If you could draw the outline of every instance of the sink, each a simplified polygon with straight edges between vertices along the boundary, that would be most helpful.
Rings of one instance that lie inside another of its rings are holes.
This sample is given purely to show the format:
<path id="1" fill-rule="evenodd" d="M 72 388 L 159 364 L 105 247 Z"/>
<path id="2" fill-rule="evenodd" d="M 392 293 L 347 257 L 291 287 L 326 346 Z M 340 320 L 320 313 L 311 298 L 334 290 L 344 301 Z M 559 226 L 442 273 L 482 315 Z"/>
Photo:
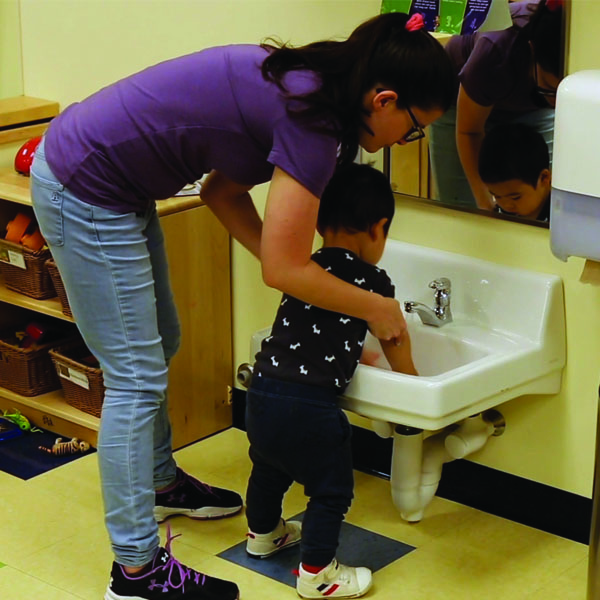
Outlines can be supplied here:
<path id="1" fill-rule="evenodd" d="M 408 299 L 432 306 L 434 297 L 428 283 L 439 277 L 448 277 L 452 284 L 451 306 L 454 320 L 438 328 L 422 324 L 417 314 L 405 314 L 418 377 L 391 372 L 376 339 L 369 335 L 365 347 L 379 352 L 380 356 L 374 366 L 360 365 L 340 401 L 342 407 L 365 417 L 426 430 L 436 430 L 515 398 L 530 394 L 553 394 L 559 392 L 566 353 L 564 309 L 562 282 L 558 276 L 510 267 L 470 257 L 388 239 L 380 265 L 387 271 L 396 288 L 396 298 L 402 303 Z M 267 329 L 254 335 L 252 357 L 259 348 L 260 339 L 269 334 Z"/>
<path id="2" fill-rule="evenodd" d="M 389 240 L 380 264 L 387 271 L 395 285 L 397 299 L 418 301 L 432 306 L 432 291 L 427 287 L 430 281 L 442 276 L 451 279 L 453 322 L 438 328 L 422 324 L 417 314 L 405 314 L 413 348 L 413 356 L 419 377 L 391 372 L 383 356 L 374 366 L 360 365 L 341 399 L 343 407 L 366 417 L 428 430 L 436 430 L 514 398 L 529 394 L 554 394 L 560 390 L 562 371 L 565 364 L 565 327 L 562 282 L 559 277 L 506 266 L 462 255 Z M 369 335 L 366 347 L 377 350 L 378 342 Z"/>

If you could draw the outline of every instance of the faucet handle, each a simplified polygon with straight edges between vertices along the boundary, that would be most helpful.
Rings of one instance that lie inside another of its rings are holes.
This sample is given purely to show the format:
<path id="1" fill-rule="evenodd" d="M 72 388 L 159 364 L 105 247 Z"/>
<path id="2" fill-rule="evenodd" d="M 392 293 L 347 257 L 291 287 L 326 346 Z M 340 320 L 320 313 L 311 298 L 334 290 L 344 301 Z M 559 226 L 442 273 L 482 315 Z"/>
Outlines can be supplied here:
<path id="1" fill-rule="evenodd" d="M 438 292 L 442 292 L 449 293 L 451 290 L 451 282 L 448 278 L 444 277 L 440 277 L 430 282 L 429 285 L 430 288 L 435 290 Z"/>

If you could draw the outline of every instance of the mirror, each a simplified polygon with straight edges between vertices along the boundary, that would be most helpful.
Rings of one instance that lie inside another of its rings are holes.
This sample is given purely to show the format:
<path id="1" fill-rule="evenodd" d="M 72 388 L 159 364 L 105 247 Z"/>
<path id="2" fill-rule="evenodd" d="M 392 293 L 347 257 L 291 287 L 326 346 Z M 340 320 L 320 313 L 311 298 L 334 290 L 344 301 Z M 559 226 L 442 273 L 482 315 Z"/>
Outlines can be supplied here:
<path id="1" fill-rule="evenodd" d="M 530 135 L 530 128 L 543 136 L 548 150 L 550 176 L 555 95 L 551 93 L 561 80 L 539 65 L 546 61 L 535 56 L 534 46 L 522 37 L 515 43 L 521 27 L 528 22 L 541 2 L 553 21 L 554 59 L 559 73 L 564 73 L 569 0 L 508 0 L 514 26 L 502 32 L 477 33 L 470 36 L 453 36 L 446 34 L 434 34 L 445 47 L 460 74 L 459 78 L 463 85 L 458 108 L 463 116 L 459 123 L 482 127 L 481 138 L 495 128 L 495 138 L 506 137 L 508 131 Z M 549 213 L 549 184 L 544 188 L 531 184 L 524 192 L 537 190 L 533 211 L 527 212 L 529 206 L 514 186 L 498 186 L 496 182 L 478 183 L 484 187 L 483 197 L 480 188 L 476 200 L 457 151 L 456 136 L 457 105 L 427 129 L 427 138 L 402 146 L 397 145 L 383 154 L 384 170 L 389 174 L 393 189 L 398 194 L 418 197 L 425 202 L 490 217 L 520 222 L 547 228 Z M 485 98 L 501 96 L 504 91 L 492 89 L 500 79 L 502 68 L 496 74 L 488 67 L 483 73 L 477 69 L 486 59 L 484 43 L 496 49 L 507 47 L 511 62 L 512 91 L 489 108 L 484 107 Z M 490 160 L 502 145 L 490 135 L 487 140 L 490 147 L 483 154 L 493 164 L 497 179 L 501 173 L 515 173 L 498 158 L 519 153 L 505 152 Z M 481 208 L 482 198 L 489 198 L 487 209 Z M 478 176 L 478 158 L 473 163 Z M 471 94 L 463 101 L 467 88 Z"/>

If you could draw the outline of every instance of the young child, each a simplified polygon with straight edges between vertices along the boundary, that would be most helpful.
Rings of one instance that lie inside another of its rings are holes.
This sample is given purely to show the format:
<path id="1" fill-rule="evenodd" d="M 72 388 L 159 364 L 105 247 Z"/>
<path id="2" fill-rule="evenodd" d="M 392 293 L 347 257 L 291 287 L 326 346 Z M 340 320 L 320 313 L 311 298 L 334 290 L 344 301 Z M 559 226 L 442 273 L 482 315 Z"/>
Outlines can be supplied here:
<path id="1" fill-rule="evenodd" d="M 368 568 L 340 565 L 335 558 L 341 524 L 353 498 L 353 472 L 350 441 L 351 427 L 335 399 L 345 390 L 360 359 L 367 328 L 365 321 L 342 314 L 321 309 L 284 294 L 269 337 L 265 339 L 257 356 L 252 382 L 247 397 L 246 422 L 253 467 L 247 490 L 248 555 L 264 558 L 301 541 L 301 560 L 296 587 L 298 595 L 304 598 L 345 598 L 362 596 L 371 587 L 371 572 Z M 387 297 L 394 297 L 394 287 L 386 273 L 374 265 L 381 259 L 394 208 L 394 198 L 387 177 L 370 166 L 353 164 L 335 173 L 322 195 L 318 217 L 318 231 L 323 237 L 323 246 L 311 259 L 340 279 Z M 281 517 L 283 496 L 294 481 L 302 484 L 309 499 L 303 522 L 284 521 Z M 382 349 L 394 370 L 417 375 L 412 361 L 409 337 L 406 333 L 400 346 L 382 340 Z"/>
<path id="2" fill-rule="evenodd" d="M 479 175 L 493 197 L 500 212 L 540 221 L 548 221 L 550 209 L 551 179 L 548 147 L 542 135 L 532 128 L 522 124 L 505 124 L 495 127 L 486 134 L 482 144 L 479 159 Z"/>

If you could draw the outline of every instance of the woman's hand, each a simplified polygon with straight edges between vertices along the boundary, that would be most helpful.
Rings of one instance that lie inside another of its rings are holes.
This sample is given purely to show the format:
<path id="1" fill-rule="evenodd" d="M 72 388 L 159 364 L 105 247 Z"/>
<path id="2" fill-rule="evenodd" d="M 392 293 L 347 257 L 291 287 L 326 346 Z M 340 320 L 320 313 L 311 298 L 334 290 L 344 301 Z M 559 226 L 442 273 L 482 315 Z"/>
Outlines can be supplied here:
<path id="1" fill-rule="evenodd" d="M 367 321 L 369 329 L 374 336 L 381 340 L 392 340 L 399 344 L 401 343 L 406 331 L 406 323 L 398 301 L 394 299 L 375 295 L 374 297 L 375 311 Z"/>

